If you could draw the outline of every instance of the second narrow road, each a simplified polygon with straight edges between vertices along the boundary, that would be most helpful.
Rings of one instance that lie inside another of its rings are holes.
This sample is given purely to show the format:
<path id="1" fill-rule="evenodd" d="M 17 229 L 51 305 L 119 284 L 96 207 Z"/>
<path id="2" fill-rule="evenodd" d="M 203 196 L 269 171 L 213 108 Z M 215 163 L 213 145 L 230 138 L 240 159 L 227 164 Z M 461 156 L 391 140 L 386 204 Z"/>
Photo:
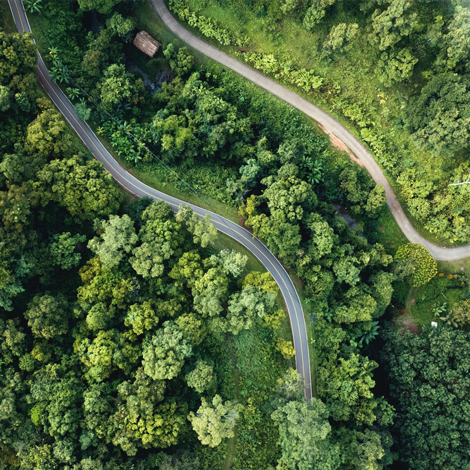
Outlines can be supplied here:
<path id="1" fill-rule="evenodd" d="M 330 133 L 334 135 L 346 145 L 354 154 L 376 182 L 385 188 L 387 203 L 397 223 L 409 241 L 413 243 L 418 243 L 426 247 L 436 260 L 447 261 L 453 261 L 470 256 L 470 245 L 452 248 L 446 248 L 438 246 L 430 242 L 420 235 L 413 226 L 404 212 L 392 188 L 380 167 L 369 152 L 355 136 L 333 117 L 297 94 L 257 71 L 197 37 L 181 25 L 172 15 L 166 6 L 164 0 L 150 0 L 155 10 L 169 30 L 189 46 L 213 60 L 232 70 L 284 101 L 296 108 L 317 122 Z"/>

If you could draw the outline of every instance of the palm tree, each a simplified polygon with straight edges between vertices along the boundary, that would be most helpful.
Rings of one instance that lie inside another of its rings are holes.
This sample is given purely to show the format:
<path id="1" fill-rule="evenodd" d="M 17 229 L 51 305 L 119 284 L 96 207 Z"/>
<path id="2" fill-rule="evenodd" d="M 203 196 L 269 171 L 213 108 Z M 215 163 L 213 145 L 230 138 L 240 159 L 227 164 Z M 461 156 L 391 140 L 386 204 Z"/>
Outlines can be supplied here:
<path id="1" fill-rule="evenodd" d="M 56 82 L 70 84 L 68 67 L 58 61 L 57 61 L 51 69 L 50 73 L 52 80 Z"/>
<path id="2" fill-rule="evenodd" d="M 27 11 L 31 13 L 40 13 L 42 9 L 42 0 L 24 0 L 24 5 Z"/>
<path id="3" fill-rule="evenodd" d="M 81 94 L 81 91 L 79 90 L 81 89 L 68 87 L 66 90 L 67 93 L 70 99 L 72 100 L 80 98 Z"/>

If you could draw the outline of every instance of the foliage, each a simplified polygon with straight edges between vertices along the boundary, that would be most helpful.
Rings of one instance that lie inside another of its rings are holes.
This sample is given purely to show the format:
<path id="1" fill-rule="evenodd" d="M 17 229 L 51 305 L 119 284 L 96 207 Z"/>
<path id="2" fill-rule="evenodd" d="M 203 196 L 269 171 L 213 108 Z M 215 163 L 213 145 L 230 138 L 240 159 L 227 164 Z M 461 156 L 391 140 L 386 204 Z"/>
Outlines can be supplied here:
<path id="1" fill-rule="evenodd" d="M 282 456 L 278 463 L 277 469 L 291 470 L 304 468 L 335 469 L 339 468 L 339 447 L 331 441 L 331 427 L 328 421 L 328 411 L 324 404 L 314 398 L 310 404 L 305 401 L 291 401 L 279 408 L 272 414 L 272 419 L 279 425 L 280 443 L 282 451 Z"/>
<path id="2" fill-rule="evenodd" d="M 413 134 L 418 143 L 429 146 L 437 152 L 450 154 L 469 145 L 470 141 L 469 127 L 470 117 L 470 85 L 469 81 L 454 73 L 445 73 L 434 76 L 422 89 L 420 95 L 413 99 L 406 117 L 407 126 Z"/>
<path id="3" fill-rule="evenodd" d="M 418 335 L 392 329 L 387 330 L 384 355 L 390 375 L 390 387 L 392 396 L 398 411 L 396 426 L 398 443 L 400 451 L 400 463 L 419 470 L 434 468 L 451 469 L 457 467 L 463 468 L 469 465 L 468 456 L 462 451 L 467 444 L 465 429 L 468 418 L 468 398 L 461 391 L 465 389 L 468 378 L 466 362 L 469 342 L 468 333 L 443 326 L 437 328 L 427 327 Z"/>
<path id="4" fill-rule="evenodd" d="M 245 60 L 253 64 L 254 67 L 267 74 L 272 75 L 277 79 L 284 80 L 292 85 L 300 87 L 306 92 L 310 92 L 320 87 L 323 82 L 322 78 L 314 74 L 314 72 L 304 69 L 297 69 L 293 67 L 291 62 L 284 63 L 276 58 L 273 54 L 251 53 L 247 53 L 243 55 Z"/>
<path id="5" fill-rule="evenodd" d="M 442 317 L 440 318 L 445 321 L 450 325 L 462 328 L 463 327 L 467 327 L 470 323 L 470 299 L 466 299 L 456 303 L 452 308 L 449 313 L 446 317 Z"/>
<path id="6" fill-rule="evenodd" d="M 228 45 L 233 42 L 233 38 L 229 31 L 217 24 L 215 21 L 208 17 L 198 14 L 194 11 L 191 12 L 186 6 L 184 0 L 171 0 L 170 6 L 182 20 L 187 21 L 190 26 L 199 29 L 202 34 L 206 37 L 215 39 L 223 45 Z"/>
<path id="7" fill-rule="evenodd" d="M 187 16 L 195 13 L 221 22 L 236 39 L 249 38 L 249 50 L 231 45 L 230 51 L 274 78 L 300 88 L 316 104 L 353 121 L 356 133 L 368 146 L 388 176 L 397 182 L 396 189 L 412 217 L 435 241 L 444 240 L 448 243 L 466 243 L 470 235 L 468 220 L 470 211 L 468 188 L 449 186 L 449 182 L 465 178 L 467 170 L 463 156 L 468 145 L 468 52 L 468 8 L 455 2 L 442 2 L 398 0 L 349 2 L 280 0 L 272 1 L 207 0 L 203 3 L 192 0 L 175 0 L 172 5 L 173 11 L 185 10 Z M 245 187 L 229 181 L 229 191 L 239 198 L 244 197 Z"/>
<path id="8" fill-rule="evenodd" d="M 397 250 L 395 257 L 395 260 L 397 260 L 399 269 L 403 271 L 406 275 L 410 275 L 411 279 L 411 285 L 414 287 L 418 287 L 423 285 L 430 281 L 437 273 L 437 263 L 432 257 L 427 249 L 421 245 L 410 243 L 409 244 L 400 246 Z"/>
<path id="9" fill-rule="evenodd" d="M 233 430 L 240 412 L 244 408 L 240 405 L 233 404 L 229 401 L 224 402 L 219 395 L 215 395 L 210 403 L 204 398 L 201 399 L 201 404 L 196 413 L 191 412 L 188 418 L 192 424 L 193 428 L 202 444 L 212 447 L 218 446 L 224 438 L 234 437 Z"/>

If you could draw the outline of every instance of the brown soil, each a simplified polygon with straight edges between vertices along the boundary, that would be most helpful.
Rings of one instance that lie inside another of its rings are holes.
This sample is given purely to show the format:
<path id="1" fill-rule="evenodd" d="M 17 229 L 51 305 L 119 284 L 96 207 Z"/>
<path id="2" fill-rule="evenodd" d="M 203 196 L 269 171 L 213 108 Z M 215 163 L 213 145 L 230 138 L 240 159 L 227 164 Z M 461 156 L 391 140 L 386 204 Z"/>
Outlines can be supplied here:
<path id="1" fill-rule="evenodd" d="M 361 166 L 365 166 L 363 164 L 347 146 L 334 134 L 326 128 L 319 124 L 319 127 L 329 136 L 331 144 L 336 148 L 342 151 L 346 151 L 350 157 L 352 161 L 353 161 Z"/>
<path id="2" fill-rule="evenodd" d="M 418 335 L 419 333 L 419 328 L 417 324 L 408 316 L 406 309 L 403 309 L 399 311 L 397 316 L 392 320 L 402 332 L 405 329 L 409 330 L 410 333 Z"/>
<path id="3" fill-rule="evenodd" d="M 411 320 L 404 320 L 402 324 L 403 327 L 408 329 L 410 332 L 410 333 L 418 335 L 419 334 L 419 330 L 418 325 Z"/>

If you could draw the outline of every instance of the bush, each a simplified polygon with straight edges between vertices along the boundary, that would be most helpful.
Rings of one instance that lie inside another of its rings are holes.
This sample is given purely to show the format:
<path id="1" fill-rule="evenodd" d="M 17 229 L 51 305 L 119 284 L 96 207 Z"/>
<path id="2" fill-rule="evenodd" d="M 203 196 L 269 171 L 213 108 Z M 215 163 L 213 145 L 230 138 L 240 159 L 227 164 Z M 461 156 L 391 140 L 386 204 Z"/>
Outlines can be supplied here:
<path id="1" fill-rule="evenodd" d="M 411 275 L 411 283 L 413 287 L 418 287 L 423 285 L 430 281 L 437 273 L 437 263 L 426 248 L 419 244 L 410 243 L 399 247 L 395 256 L 395 260 L 398 261 L 401 271 Z"/>

